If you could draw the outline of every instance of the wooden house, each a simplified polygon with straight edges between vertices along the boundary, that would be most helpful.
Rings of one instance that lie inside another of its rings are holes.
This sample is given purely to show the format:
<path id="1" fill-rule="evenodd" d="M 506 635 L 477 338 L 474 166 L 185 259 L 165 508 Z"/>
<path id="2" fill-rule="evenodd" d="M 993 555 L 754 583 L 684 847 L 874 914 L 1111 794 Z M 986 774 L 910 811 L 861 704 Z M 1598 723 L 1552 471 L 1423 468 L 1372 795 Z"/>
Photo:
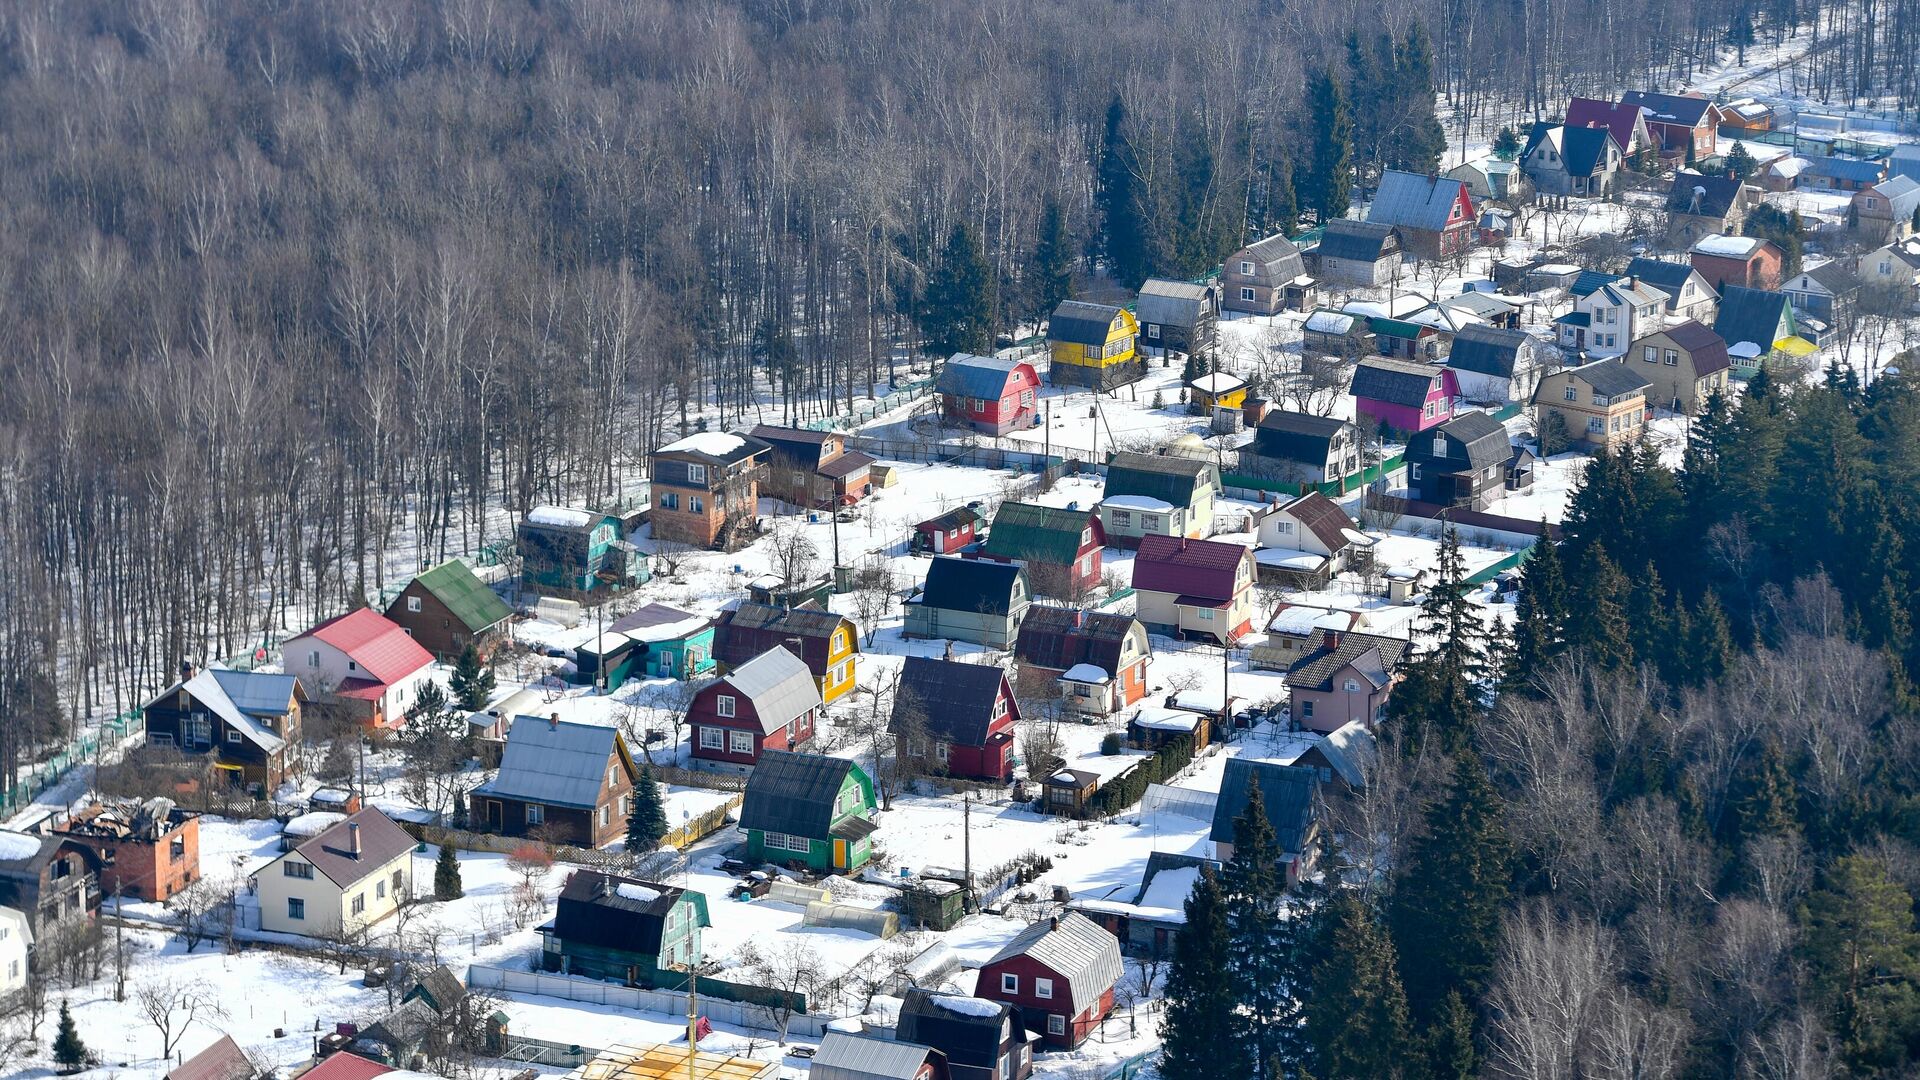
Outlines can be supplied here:
<path id="1" fill-rule="evenodd" d="M 1464 181 L 1389 169 L 1382 174 L 1367 212 L 1367 222 L 1394 228 L 1408 251 L 1425 260 L 1463 255 L 1471 246 L 1475 216 L 1472 198 Z"/>
<path id="2" fill-rule="evenodd" d="M 1184 907 L 1203 871 L 1218 875 L 1222 868 L 1216 859 L 1157 850 L 1150 854 L 1139 884 L 1117 886 L 1103 897 L 1076 897 L 1067 906 L 1108 930 L 1121 944 L 1123 951 L 1150 960 L 1165 960 L 1171 956 L 1175 940 L 1186 924 Z"/>
<path id="3" fill-rule="evenodd" d="M 1712 286 L 1688 262 L 1673 262 L 1641 256 L 1629 261 L 1625 276 L 1647 283 L 1668 296 L 1663 313 L 1669 321 L 1691 319 L 1709 324 L 1713 319 L 1718 297 Z"/>
<path id="4" fill-rule="evenodd" d="M 1528 401 L 1545 365 L 1537 339 L 1520 330 L 1470 324 L 1461 328 L 1455 337 L 1446 361 L 1447 368 L 1453 371 L 1464 401 L 1500 406 L 1510 402 Z"/>
<path id="5" fill-rule="evenodd" d="M 965 425 L 994 437 L 1039 425 L 1042 419 L 1037 400 L 1041 380 L 1034 366 L 1023 360 L 956 353 L 944 363 L 934 385 L 943 417 Z"/>
<path id="6" fill-rule="evenodd" d="M 984 520 L 972 506 L 961 506 L 915 525 L 912 546 L 914 551 L 935 554 L 953 554 L 974 543 L 978 538 Z"/>
<path id="7" fill-rule="evenodd" d="M 1631 365 L 1651 382 L 1646 396 L 1654 405 L 1689 415 L 1697 414 L 1713 393 L 1727 394 L 1731 363 L 1725 340 L 1711 329 L 1694 320 L 1685 320 L 1637 340 L 1628 356 Z"/>
<path id="8" fill-rule="evenodd" d="M 1647 129 L 1662 156 L 1690 162 L 1711 157 L 1717 152 L 1717 129 L 1722 118 L 1721 109 L 1704 96 L 1696 94 L 1674 95 L 1637 91 L 1629 91 L 1621 96 L 1621 105 L 1645 109 Z"/>
<path id="9" fill-rule="evenodd" d="M 1370 628 L 1370 622 L 1364 612 L 1303 604 L 1284 603 L 1278 605 L 1266 629 L 1266 640 L 1250 649 L 1250 663 L 1253 668 L 1286 672 L 1297 666 L 1320 647 L 1323 630 L 1331 629 L 1340 632 L 1358 631 Z"/>
<path id="10" fill-rule="evenodd" d="M 946 1080 L 949 1075 L 945 1053 L 934 1048 L 913 1043 L 838 1030 L 827 1030 L 808 1063 L 808 1080 Z"/>
<path id="11" fill-rule="evenodd" d="M 1096 512 L 1009 501 L 998 506 L 989 535 L 980 557 L 997 561 L 1025 563 L 1028 580 L 1036 595 L 1070 599 L 1080 598 L 1100 584 L 1105 529 Z"/>
<path id="12" fill-rule="evenodd" d="M 1243 378 L 1221 371 L 1214 371 L 1197 377 L 1186 384 L 1189 400 L 1189 412 L 1197 415 L 1212 416 L 1220 409 L 1237 413 L 1244 409 L 1249 386 Z"/>
<path id="13" fill-rule="evenodd" d="M 1218 468 L 1212 461 L 1178 454 L 1117 453 L 1109 460 L 1099 514 L 1108 544 L 1123 548 L 1137 546 L 1146 536 L 1181 536 L 1197 538 L 1212 535 L 1214 500 L 1223 491 Z"/>
<path id="14" fill-rule="evenodd" d="M 168 799 L 110 805 L 97 802 L 54 818 L 51 832 L 93 850 L 103 868 L 99 885 L 101 893 L 126 899 L 164 902 L 201 877 L 199 862 L 199 813 L 174 807 Z"/>
<path id="15" fill-rule="evenodd" d="M 1254 578 L 1254 558 L 1251 549 L 1240 543 L 1227 543 L 1162 536 L 1143 537 L 1134 563 L 1132 584 L 1136 591 L 1136 615 L 1151 633 L 1232 643 L 1251 629 L 1251 588 Z"/>
<path id="16" fill-rule="evenodd" d="M 1097 792 L 1101 781 L 1098 773 L 1062 767 L 1041 780 L 1041 808 L 1048 813 L 1064 816 L 1083 816 Z"/>
<path id="17" fill-rule="evenodd" d="M 625 538 L 623 515 L 615 513 L 546 505 L 533 507 L 515 529 L 523 582 L 535 588 L 567 597 L 584 597 L 621 591 L 644 583 L 651 578 L 646 556 Z M 660 522 L 657 512 L 653 519 L 657 536 Z M 657 504 L 660 495 L 657 483 L 654 495 Z"/>
<path id="18" fill-rule="evenodd" d="M 1318 648 L 1302 656 L 1285 676 L 1291 717 L 1296 725 L 1308 731 L 1331 732 L 1349 723 L 1360 722 L 1370 728 L 1383 717 L 1393 687 L 1399 680 L 1398 669 L 1410 645 L 1402 639 L 1328 628 L 1322 631 Z"/>
<path id="19" fill-rule="evenodd" d="M 512 611 L 494 590 L 476 577 L 464 561 L 453 558 L 416 576 L 387 607 L 385 616 L 436 657 L 451 662 L 471 645 L 483 658 L 506 637 Z"/>
<path id="20" fill-rule="evenodd" d="M 1374 346 L 1370 320 L 1361 316 L 1329 308 L 1321 308 L 1311 312 L 1302 327 L 1302 350 L 1337 357 L 1355 357 L 1372 350 Z"/>
<path id="21" fill-rule="evenodd" d="M 1443 506 L 1482 510 L 1504 490 L 1506 465 L 1512 456 L 1511 441 L 1504 426 L 1486 412 L 1466 412 L 1433 429 L 1409 440 L 1404 454 L 1409 488 L 1414 499 Z"/>
<path id="22" fill-rule="evenodd" d="M 1163 355 L 1172 351 L 1204 358 L 1213 354 L 1217 339 L 1217 322 L 1220 309 L 1220 288 L 1216 286 L 1150 278 L 1141 287 L 1136 305 L 1137 318 L 1140 326 L 1140 348 Z"/>
<path id="23" fill-rule="evenodd" d="M 1364 287 L 1384 285 L 1396 279 L 1402 264 L 1402 240 L 1394 227 L 1378 222 L 1363 222 L 1343 218 L 1327 222 L 1312 253 L 1319 276 L 1325 282 Z"/>
<path id="24" fill-rule="evenodd" d="M 872 781 L 852 759 L 771 749 L 763 754 L 748 782 L 740 812 L 740 826 L 748 835 L 747 858 L 752 863 L 798 864 L 815 873 L 853 873 L 871 859 L 871 836 L 879 828 L 874 819 L 877 807 Z"/>
<path id="25" fill-rule="evenodd" d="M 1009 649 L 1032 599 L 1025 569 L 1020 564 L 939 555 L 931 560 L 921 593 L 907 602 L 902 635 L 908 638 L 942 638 L 969 642 L 993 649 Z"/>
<path id="26" fill-rule="evenodd" d="M 102 897 L 98 877 L 105 866 L 96 851 L 67 837 L 0 829 L 0 907 L 20 912 L 32 937 L 45 943 L 56 929 L 86 922 L 99 910 Z"/>
<path id="27" fill-rule="evenodd" d="M 1134 313 L 1115 306 L 1068 300 L 1061 303 L 1051 315 L 1046 336 L 1050 354 L 1050 379 L 1054 386 L 1081 386 L 1104 392 L 1139 380 L 1145 372 L 1137 351 L 1138 324 Z"/>
<path id="28" fill-rule="evenodd" d="M 1647 418 L 1646 391 L 1652 386 L 1651 380 L 1621 360 L 1609 360 L 1562 369 L 1545 377 L 1535 393 L 1534 410 L 1535 431 L 1545 433 L 1555 421 L 1572 444 L 1590 449 L 1629 444 L 1638 438 Z"/>
<path id="29" fill-rule="evenodd" d="M 1728 284 L 1759 289 L 1779 288 L 1783 267 L 1783 252 L 1769 240 L 1753 237 L 1715 235 L 1702 237 L 1689 251 L 1690 263 L 1714 289 L 1723 290 Z"/>
<path id="30" fill-rule="evenodd" d="M 259 1070 L 231 1035 L 223 1034 L 204 1049 L 186 1058 L 163 1075 L 162 1080 L 256 1080 Z"/>
<path id="31" fill-rule="evenodd" d="M 1799 274 L 1781 284 L 1780 289 L 1800 315 L 1799 323 L 1804 329 L 1809 319 L 1823 322 L 1830 327 L 1845 321 L 1851 312 L 1852 304 L 1859 290 L 1859 282 L 1852 260 L 1834 259 L 1806 268 Z"/>
<path id="32" fill-rule="evenodd" d="M 433 656 L 399 626 L 370 608 L 361 608 L 319 624 L 284 643 L 282 663 L 287 673 L 296 676 L 310 699 L 334 707 L 362 725 L 378 729 L 396 729 L 431 679 Z"/>
<path id="33" fill-rule="evenodd" d="M 974 996 L 1013 1005 L 1028 1029 L 1041 1032 L 1048 1046 L 1071 1050 L 1085 1041 L 1113 1007 L 1114 988 L 1124 972 L 1119 942 L 1112 934 L 1076 912 L 1068 911 L 1030 925 L 993 955 L 979 970 Z"/>
<path id="34" fill-rule="evenodd" d="M 1522 195 L 1526 177 L 1518 168 L 1517 163 L 1493 158 L 1479 158 L 1454 167 L 1441 175 L 1445 178 L 1465 182 L 1471 197 L 1480 201 L 1503 200 Z"/>
<path id="35" fill-rule="evenodd" d="M 1829 192 L 1858 192 L 1873 186 L 1887 176 L 1886 165 L 1881 162 L 1829 155 L 1809 158 L 1796 177 L 1796 187 L 1806 190 Z"/>
<path id="36" fill-rule="evenodd" d="M 1052 682 L 1059 691 L 1066 711 L 1083 716 L 1110 716 L 1144 697 L 1146 689 L 1146 669 L 1152 652 L 1145 625 L 1129 615 L 1059 607 L 1037 606 L 1029 609 L 1013 651 L 1023 677 Z M 1027 684 L 1020 689 L 1036 696 L 1051 688 Z"/>
<path id="37" fill-rule="evenodd" d="M 183 665 L 182 678 L 145 704 L 142 709 L 149 745 L 172 747 L 190 755 L 208 755 L 214 769 L 232 785 L 270 793 L 303 769 L 299 749 L 303 734 L 302 717 L 307 695 L 293 675 L 220 670 L 197 671 L 190 665 Z"/>
<path id="38" fill-rule="evenodd" d="M 33 929 L 25 913 L 15 908 L 0 906 L 0 994 L 10 998 L 26 987 L 34 945 Z M 236 1077 L 232 1080 L 251 1080 L 251 1073 L 244 1077 Z"/>
<path id="39" fill-rule="evenodd" d="M 1341 483 L 1361 472 L 1364 464 L 1359 428 L 1350 421 L 1301 413 L 1273 411 L 1260 420 L 1251 442 L 1240 450 L 1240 469 L 1248 473 L 1293 484 L 1306 485 Z"/>
<path id="40" fill-rule="evenodd" d="M 1253 785 L 1258 784 L 1267 819 L 1273 828 L 1275 843 L 1280 852 L 1279 861 L 1289 887 L 1311 873 L 1316 856 L 1320 821 L 1318 803 L 1319 778 L 1317 769 L 1300 765 L 1285 765 L 1239 757 L 1227 761 L 1215 806 L 1210 833 L 1215 858 L 1222 864 L 1231 862 L 1238 821 L 1245 814 Z"/>
<path id="41" fill-rule="evenodd" d="M 1356 400 L 1356 414 L 1362 427 L 1398 432 L 1416 433 L 1445 422 L 1451 418 L 1460 395 L 1457 379 L 1452 371 L 1442 366 L 1375 357 L 1363 360 L 1357 365 L 1351 379 L 1350 389 Z"/>
<path id="42" fill-rule="evenodd" d="M 1602 198 L 1612 195 L 1618 188 L 1620 172 L 1625 163 L 1625 153 L 1605 127 L 1585 127 L 1537 122 L 1532 125 L 1519 161 L 1533 187 L 1544 195 Z"/>
<path id="43" fill-rule="evenodd" d="M 1028 1080 L 1033 1071 L 1032 1046 L 1038 1036 L 1030 1036 L 1017 1010 L 1003 1002 L 957 994 L 941 993 L 913 985 L 905 991 L 895 1031 L 897 1040 L 932 1047 L 945 1055 L 950 1080 Z"/>
<path id="44" fill-rule="evenodd" d="M 652 536 L 657 541 L 704 549 L 738 550 L 757 536 L 759 484 L 767 477 L 771 446 L 754 436 L 702 431 L 655 450 L 651 458 Z"/>
<path id="45" fill-rule="evenodd" d="M 1598 99 L 1575 96 L 1570 99 L 1565 115 L 1565 126 L 1572 129 L 1605 128 L 1626 157 L 1633 158 L 1653 148 L 1654 139 L 1647 123 L 1645 110 L 1636 105 L 1629 105 Z"/>
<path id="46" fill-rule="evenodd" d="M 558 897 L 553 919 L 538 929 L 543 943 L 540 958 L 542 970 L 648 989 L 680 987 L 687 979 L 681 969 L 701 963 L 703 955 L 701 929 L 712 925 L 704 892 L 581 868 L 569 875 Z"/>
<path id="47" fill-rule="evenodd" d="M 1781 353 L 1781 345 L 1798 336 L 1797 324 L 1789 298 L 1782 293 L 1730 285 L 1723 290 L 1712 328 L 1727 344 L 1736 377 L 1747 377 L 1769 358 Z"/>
<path id="48" fill-rule="evenodd" d="M 1287 501 L 1266 504 L 1252 514 L 1249 523 L 1259 542 L 1254 554 L 1259 581 L 1312 589 L 1324 588 L 1333 576 L 1359 560 L 1354 555 L 1369 553 L 1373 542 L 1357 529 L 1354 521 L 1333 501 L 1316 490 Z"/>
<path id="49" fill-rule="evenodd" d="M 872 494 L 870 470 L 874 457 L 848 448 L 843 434 L 760 424 L 749 433 L 770 448 L 765 456 L 766 474 L 760 485 L 760 494 L 803 509 L 824 510 L 856 504 Z"/>
<path id="50" fill-rule="evenodd" d="M 720 613 L 714 636 L 714 655 L 724 669 L 741 665 L 776 647 L 784 646 L 794 651 L 812 673 L 822 703 L 833 703 L 854 688 L 859 648 L 859 630 L 851 620 L 812 604 L 788 608 L 748 601 Z"/>
<path id="51" fill-rule="evenodd" d="M 1247 314 L 1272 315 L 1284 310 L 1305 310 L 1314 284 L 1306 274 L 1305 261 L 1299 248 L 1282 233 L 1277 233 L 1230 254 L 1223 262 L 1220 284 L 1223 294 L 1221 305 L 1225 310 Z"/>
<path id="52" fill-rule="evenodd" d="M 1860 256 L 1856 264 L 1857 277 L 1863 288 L 1905 299 L 1910 308 L 1920 304 L 1920 238 L 1911 238 L 1897 243 L 1883 245 Z"/>
<path id="53" fill-rule="evenodd" d="M 1710 175 L 1684 171 L 1675 176 L 1666 201 L 1667 225 L 1666 238 L 1669 247 L 1686 248 L 1710 235 L 1732 235 L 1739 231 L 1756 200 L 1754 189 L 1735 177 Z"/>
<path id="54" fill-rule="evenodd" d="M 1146 705 L 1135 711 L 1127 720 L 1126 743 L 1131 748 L 1149 751 L 1156 751 L 1179 739 L 1189 740 L 1195 753 L 1209 744 L 1214 719 L 1204 712 L 1161 705 Z"/>
<path id="55" fill-rule="evenodd" d="M 1400 319 L 1383 316 L 1368 317 L 1369 330 L 1379 355 L 1419 363 L 1432 363 L 1443 359 L 1451 333 L 1444 333 L 1437 327 L 1408 319 Z"/>
<path id="56" fill-rule="evenodd" d="M 508 731 L 500 767 L 494 777 L 473 790 L 469 797 L 469 828 L 505 836 L 527 837 L 595 849 L 623 837 L 639 771 L 620 732 L 614 727 L 559 720 L 557 713 L 549 717 L 523 716 L 516 718 Z"/>
<path id="57" fill-rule="evenodd" d="M 897 737 L 897 751 L 903 762 L 914 761 L 924 769 L 960 778 L 1006 783 L 1012 780 L 1015 731 L 1021 712 L 1005 669 L 999 665 L 970 663 L 910 655 L 905 659 L 893 701 L 889 730 Z"/>
<path id="58" fill-rule="evenodd" d="M 766 750 L 795 750 L 811 740 L 823 705 L 811 671 L 785 646 L 774 646 L 698 691 L 686 711 L 694 759 L 752 766 Z"/>
<path id="59" fill-rule="evenodd" d="M 299 844 L 253 873 L 252 879 L 259 904 L 261 930 L 324 939 L 358 932 L 392 915 L 413 899 L 415 839 L 378 808 L 366 807 Z"/>
<path id="60" fill-rule="evenodd" d="M 1914 216 L 1920 209 L 1920 182 L 1908 176 L 1900 175 L 1881 181 L 1854 194 L 1850 203 L 1850 212 L 1853 221 L 1852 230 L 1858 240 L 1866 243 L 1883 244 L 1899 241 L 1914 234 Z"/>
<path id="61" fill-rule="evenodd" d="M 658 603 L 650 603 L 615 620 L 608 629 L 633 643 L 636 651 L 635 665 L 644 677 L 689 680 L 706 676 L 715 669 L 715 619 Z"/>

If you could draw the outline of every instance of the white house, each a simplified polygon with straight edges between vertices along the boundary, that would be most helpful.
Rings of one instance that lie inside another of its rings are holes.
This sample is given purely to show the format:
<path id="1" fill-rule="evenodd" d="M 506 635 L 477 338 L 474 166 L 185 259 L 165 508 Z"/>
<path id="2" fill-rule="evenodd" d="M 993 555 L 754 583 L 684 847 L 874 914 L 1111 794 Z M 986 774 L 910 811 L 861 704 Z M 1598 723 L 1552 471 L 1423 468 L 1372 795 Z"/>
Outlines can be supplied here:
<path id="1" fill-rule="evenodd" d="M 1541 375 L 1542 363 L 1533 336 L 1523 331 L 1481 325 L 1463 327 L 1455 338 L 1445 365 L 1455 372 L 1461 395 L 1466 401 L 1502 405 L 1510 401 L 1529 402 Z"/>
<path id="2" fill-rule="evenodd" d="M 1358 530 L 1353 520 L 1331 499 L 1316 491 L 1282 503 L 1265 506 L 1254 512 L 1251 523 L 1259 541 L 1254 555 L 1260 579 L 1313 588 L 1323 587 L 1332 575 L 1345 570 L 1354 552 L 1370 552 L 1374 540 Z"/>
<path id="3" fill-rule="evenodd" d="M 1583 351 L 1589 359 L 1607 359 L 1624 355 L 1634 339 L 1661 329 L 1663 325 L 1661 310 L 1669 298 L 1666 293 L 1636 278 L 1623 277 L 1601 285 L 1574 301 L 1574 310 L 1556 320 L 1560 345 L 1566 349 Z"/>
<path id="4" fill-rule="evenodd" d="M 11 907 L 0 907 L 0 997 L 21 989 L 26 985 L 33 938 L 31 926 L 25 914 Z"/>
<path id="5" fill-rule="evenodd" d="M 365 724 L 389 729 L 398 725 L 431 676 L 432 655 L 397 624 L 367 607 L 324 622 L 285 643 L 284 652 L 285 671 L 297 677 L 309 696 L 350 706 Z"/>
<path id="6" fill-rule="evenodd" d="M 254 877 L 263 930 L 325 938 L 358 931 L 393 914 L 403 902 L 412 899 L 414 839 L 377 808 L 368 807 L 331 826 L 261 868 Z"/>
<path id="7" fill-rule="evenodd" d="M 1906 296 L 1910 303 L 1920 305 L 1920 236 L 1880 247 L 1860 256 L 1857 267 L 1857 275 L 1863 289 L 1871 291 L 1888 291 Z"/>

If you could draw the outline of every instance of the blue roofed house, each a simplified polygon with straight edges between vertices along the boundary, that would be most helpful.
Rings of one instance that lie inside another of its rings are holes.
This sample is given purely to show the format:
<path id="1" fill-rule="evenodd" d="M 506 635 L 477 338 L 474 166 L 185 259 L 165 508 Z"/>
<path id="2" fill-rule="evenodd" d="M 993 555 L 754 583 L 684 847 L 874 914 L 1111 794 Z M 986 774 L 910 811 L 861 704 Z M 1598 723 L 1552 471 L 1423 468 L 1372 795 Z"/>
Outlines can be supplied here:
<path id="1" fill-rule="evenodd" d="M 715 619 L 659 603 L 649 603 L 617 620 L 607 629 L 634 643 L 639 666 L 647 677 L 690 679 L 701 677 L 712 671 L 716 665 L 714 657 Z"/>
<path id="2" fill-rule="evenodd" d="M 1037 370 L 1024 360 L 957 353 L 944 363 L 935 383 L 943 416 L 968 425 L 983 433 L 996 436 L 1037 425 L 1041 421 L 1036 398 L 1041 383 Z"/>
<path id="3" fill-rule="evenodd" d="M 1474 209 L 1466 181 L 1388 169 L 1382 175 L 1366 216 L 1367 223 L 1389 226 L 1398 232 L 1407 250 L 1421 258 L 1434 259 L 1461 254 L 1470 248 L 1475 220 Z"/>
<path id="4" fill-rule="evenodd" d="M 596 849 L 624 836 L 627 817 L 639 771 L 619 731 L 611 726 L 561 721 L 556 713 L 548 717 L 520 716 L 509 729 L 499 772 L 469 795 L 469 828 L 507 836 L 528 837 Z"/>
<path id="5" fill-rule="evenodd" d="M 1832 156 L 1811 158 L 1796 177 L 1798 188 L 1820 191 L 1860 191 L 1878 182 L 1887 175 L 1886 165 L 1880 162 Z"/>
<path id="6" fill-rule="evenodd" d="M 1456 335 L 1445 365 L 1454 371 L 1461 395 L 1468 402 L 1499 405 L 1530 401 L 1541 372 L 1542 362 L 1537 340 L 1527 332 L 1484 325 L 1467 324 Z"/>
<path id="7" fill-rule="evenodd" d="M 1320 779 L 1318 770 L 1309 766 L 1285 765 L 1239 757 L 1227 761 L 1213 816 L 1209 837 L 1213 844 L 1215 858 L 1223 864 L 1232 860 L 1237 822 L 1245 813 L 1253 785 L 1258 784 L 1266 816 L 1274 831 L 1276 844 L 1289 886 L 1296 883 L 1313 868 L 1320 825 L 1318 799 Z"/>
<path id="8" fill-rule="evenodd" d="M 1606 127 L 1569 127 L 1565 125 L 1536 122 L 1531 129 L 1519 159 L 1522 169 L 1540 193 L 1549 195 L 1603 197 L 1614 193 L 1625 153 Z"/>
<path id="9" fill-rule="evenodd" d="M 1798 339 L 1798 331 L 1790 299 L 1784 293 L 1729 285 L 1724 290 L 1712 329 L 1725 341 L 1736 378 L 1750 377 L 1768 359 L 1788 355 L 1781 348 L 1782 343 Z"/>
<path id="10" fill-rule="evenodd" d="M 1893 148 L 1888 163 L 1890 175 L 1908 177 L 1920 183 L 1920 144 L 1903 144 Z"/>
<path id="11" fill-rule="evenodd" d="M 307 697 L 295 676 L 221 669 L 199 670 L 184 664 L 181 678 L 142 707 L 149 744 L 169 746 L 189 755 L 208 755 L 213 769 L 235 786 L 249 786 L 268 794 L 300 770 L 301 717 Z"/>

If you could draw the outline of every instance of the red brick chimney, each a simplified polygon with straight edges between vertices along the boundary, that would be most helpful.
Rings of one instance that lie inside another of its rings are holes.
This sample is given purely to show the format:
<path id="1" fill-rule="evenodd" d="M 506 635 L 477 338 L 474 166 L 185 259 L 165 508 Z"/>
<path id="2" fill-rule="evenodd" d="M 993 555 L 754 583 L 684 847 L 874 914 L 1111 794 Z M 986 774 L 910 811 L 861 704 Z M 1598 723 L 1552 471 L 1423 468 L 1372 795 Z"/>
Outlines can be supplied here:
<path id="1" fill-rule="evenodd" d="M 1330 650 L 1337 649 L 1341 642 L 1341 635 L 1339 631 L 1328 627 L 1324 632 L 1323 640 L 1326 648 Z"/>
<path id="2" fill-rule="evenodd" d="M 559 716 L 557 712 L 550 713 L 549 719 L 549 731 L 557 731 L 557 727 L 559 720 Z"/>
<path id="3" fill-rule="evenodd" d="M 360 828 L 359 823 L 350 821 L 347 828 L 348 838 L 348 854 L 357 859 L 362 852 L 359 832 Z"/>

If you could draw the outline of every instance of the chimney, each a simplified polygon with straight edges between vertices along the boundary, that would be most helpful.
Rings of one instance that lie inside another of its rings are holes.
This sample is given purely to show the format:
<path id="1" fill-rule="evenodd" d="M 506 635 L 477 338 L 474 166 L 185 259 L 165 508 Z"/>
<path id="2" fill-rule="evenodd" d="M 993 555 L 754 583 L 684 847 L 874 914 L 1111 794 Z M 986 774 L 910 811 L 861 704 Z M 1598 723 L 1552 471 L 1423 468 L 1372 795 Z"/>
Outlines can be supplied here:
<path id="1" fill-rule="evenodd" d="M 549 719 L 549 731 L 557 731 L 557 727 L 559 720 L 559 716 L 557 712 L 550 713 Z"/>
<path id="2" fill-rule="evenodd" d="M 1329 628 L 1324 630 L 1324 646 L 1330 650 L 1337 649 L 1341 642 L 1341 636 L 1338 630 Z"/>
<path id="3" fill-rule="evenodd" d="M 361 856 L 360 829 L 359 823 L 349 821 L 348 826 L 348 854 L 357 859 Z"/>
<path id="4" fill-rule="evenodd" d="M 943 659 L 951 662 L 954 658 L 952 639 L 947 639 L 944 646 L 943 653 Z"/>
<path id="5" fill-rule="evenodd" d="M 1056 915 L 1049 918 L 1050 930 L 1058 930 L 1060 923 L 1059 917 Z"/>
<path id="6" fill-rule="evenodd" d="M 180 676 L 182 681 L 188 681 L 195 677 L 197 670 L 193 662 L 189 659 L 182 659 L 180 666 Z"/>

